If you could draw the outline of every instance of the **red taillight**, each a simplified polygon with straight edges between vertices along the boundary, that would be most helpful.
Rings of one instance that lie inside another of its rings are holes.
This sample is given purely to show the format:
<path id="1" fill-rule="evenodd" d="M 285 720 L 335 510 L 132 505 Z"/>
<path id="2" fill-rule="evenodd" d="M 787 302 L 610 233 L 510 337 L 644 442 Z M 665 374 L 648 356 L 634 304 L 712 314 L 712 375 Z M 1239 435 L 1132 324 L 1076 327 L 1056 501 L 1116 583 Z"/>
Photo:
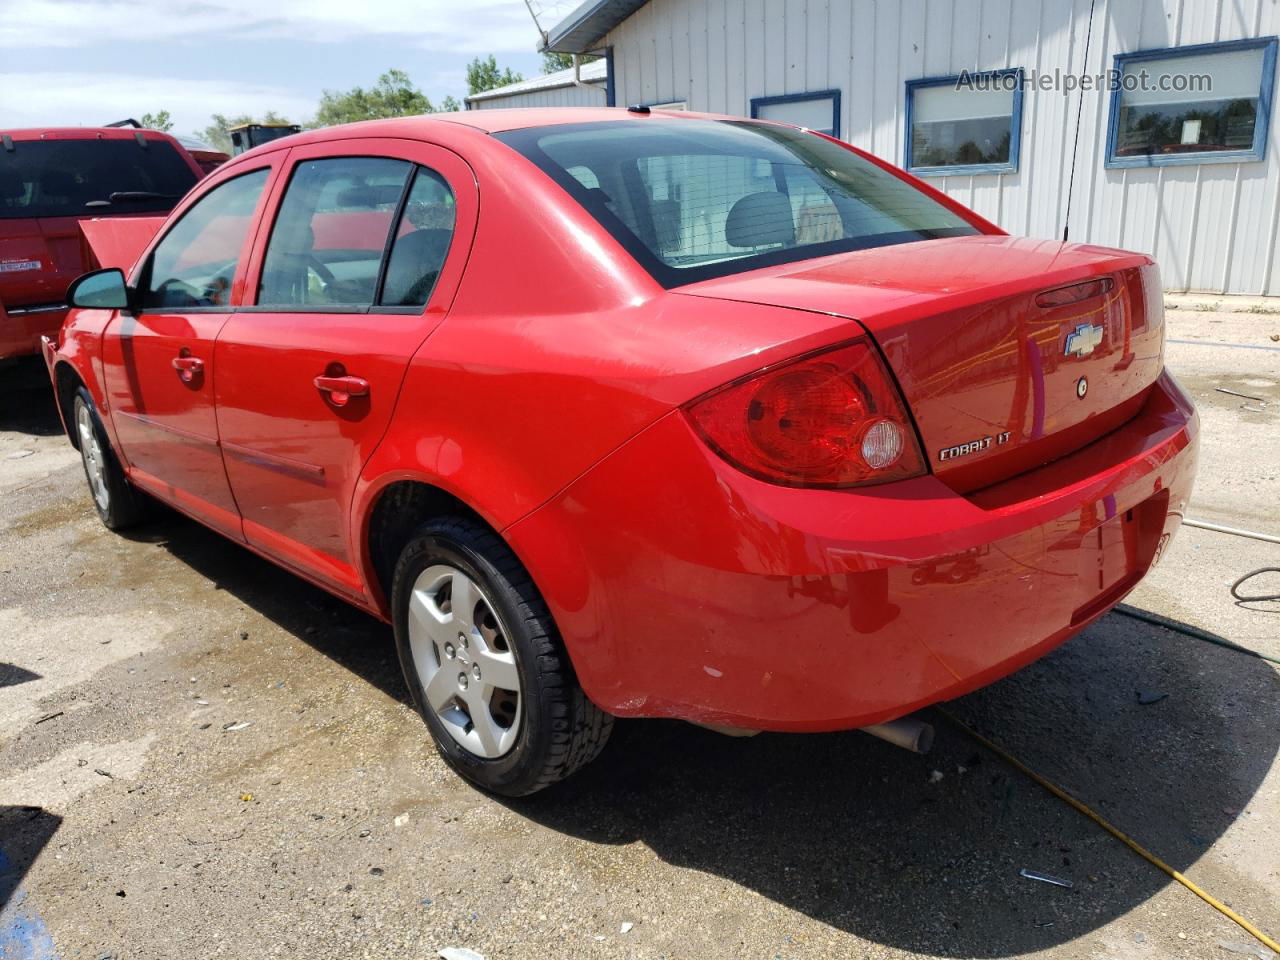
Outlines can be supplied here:
<path id="1" fill-rule="evenodd" d="M 844 487 L 881 483 L 924 474 L 924 461 L 904 405 L 873 345 L 865 338 L 773 367 L 721 388 L 690 403 L 685 411 L 706 442 L 720 455 L 746 473 L 771 482 L 793 486 Z"/>

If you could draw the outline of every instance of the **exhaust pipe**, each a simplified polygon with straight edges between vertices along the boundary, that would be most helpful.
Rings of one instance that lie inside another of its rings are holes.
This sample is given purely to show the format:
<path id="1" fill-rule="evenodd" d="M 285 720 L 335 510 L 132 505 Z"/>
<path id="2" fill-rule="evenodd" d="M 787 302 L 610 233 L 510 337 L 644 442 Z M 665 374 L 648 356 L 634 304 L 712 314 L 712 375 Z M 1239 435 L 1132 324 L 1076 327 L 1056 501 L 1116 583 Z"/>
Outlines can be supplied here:
<path id="1" fill-rule="evenodd" d="M 886 723 L 862 727 L 861 730 L 896 746 L 920 754 L 928 753 L 934 742 L 934 729 L 932 725 L 910 716 L 906 716 Z"/>

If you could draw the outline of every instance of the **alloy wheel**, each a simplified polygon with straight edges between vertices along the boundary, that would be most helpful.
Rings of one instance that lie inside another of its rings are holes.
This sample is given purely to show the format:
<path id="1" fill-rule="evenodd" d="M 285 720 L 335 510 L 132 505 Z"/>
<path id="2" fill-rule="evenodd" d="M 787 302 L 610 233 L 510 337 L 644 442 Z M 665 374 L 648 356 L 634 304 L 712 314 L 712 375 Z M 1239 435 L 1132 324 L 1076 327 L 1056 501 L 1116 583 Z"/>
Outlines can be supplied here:
<path id="1" fill-rule="evenodd" d="M 429 708 L 459 745 L 482 759 L 497 759 L 511 750 L 518 736 L 523 702 L 519 672 L 509 635 L 483 589 L 467 573 L 449 564 L 429 565 L 415 580 L 409 601 L 408 632 L 413 661 Z"/>
<path id="2" fill-rule="evenodd" d="M 108 511 L 110 494 L 107 485 L 104 452 L 99 441 L 90 410 L 83 402 L 77 402 L 76 407 L 76 427 L 85 468 L 92 495 L 100 510 Z"/>

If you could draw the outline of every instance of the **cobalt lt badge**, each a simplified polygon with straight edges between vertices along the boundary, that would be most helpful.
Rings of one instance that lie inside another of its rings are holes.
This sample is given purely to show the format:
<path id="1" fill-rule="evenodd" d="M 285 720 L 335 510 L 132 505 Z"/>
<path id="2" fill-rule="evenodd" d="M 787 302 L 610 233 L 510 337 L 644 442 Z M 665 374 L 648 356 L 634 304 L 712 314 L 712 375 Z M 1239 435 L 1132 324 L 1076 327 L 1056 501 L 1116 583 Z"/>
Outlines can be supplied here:
<path id="1" fill-rule="evenodd" d="M 1104 329 L 1101 325 L 1086 323 L 1077 326 L 1072 332 L 1067 335 L 1065 342 L 1064 355 L 1082 358 L 1091 354 L 1102 342 Z"/>

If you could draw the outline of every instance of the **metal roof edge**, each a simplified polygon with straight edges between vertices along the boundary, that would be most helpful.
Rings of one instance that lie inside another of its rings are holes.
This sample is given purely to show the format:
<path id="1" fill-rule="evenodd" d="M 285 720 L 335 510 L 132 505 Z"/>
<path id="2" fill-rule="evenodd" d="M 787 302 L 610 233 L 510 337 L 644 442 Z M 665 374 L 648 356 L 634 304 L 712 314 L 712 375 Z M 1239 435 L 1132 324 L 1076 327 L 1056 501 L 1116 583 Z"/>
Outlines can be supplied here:
<path id="1" fill-rule="evenodd" d="M 548 32 L 547 39 L 540 49 L 545 51 L 567 53 L 586 53 L 596 49 L 599 43 L 611 30 L 638 10 L 648 0 L 587 0 Z"/>

